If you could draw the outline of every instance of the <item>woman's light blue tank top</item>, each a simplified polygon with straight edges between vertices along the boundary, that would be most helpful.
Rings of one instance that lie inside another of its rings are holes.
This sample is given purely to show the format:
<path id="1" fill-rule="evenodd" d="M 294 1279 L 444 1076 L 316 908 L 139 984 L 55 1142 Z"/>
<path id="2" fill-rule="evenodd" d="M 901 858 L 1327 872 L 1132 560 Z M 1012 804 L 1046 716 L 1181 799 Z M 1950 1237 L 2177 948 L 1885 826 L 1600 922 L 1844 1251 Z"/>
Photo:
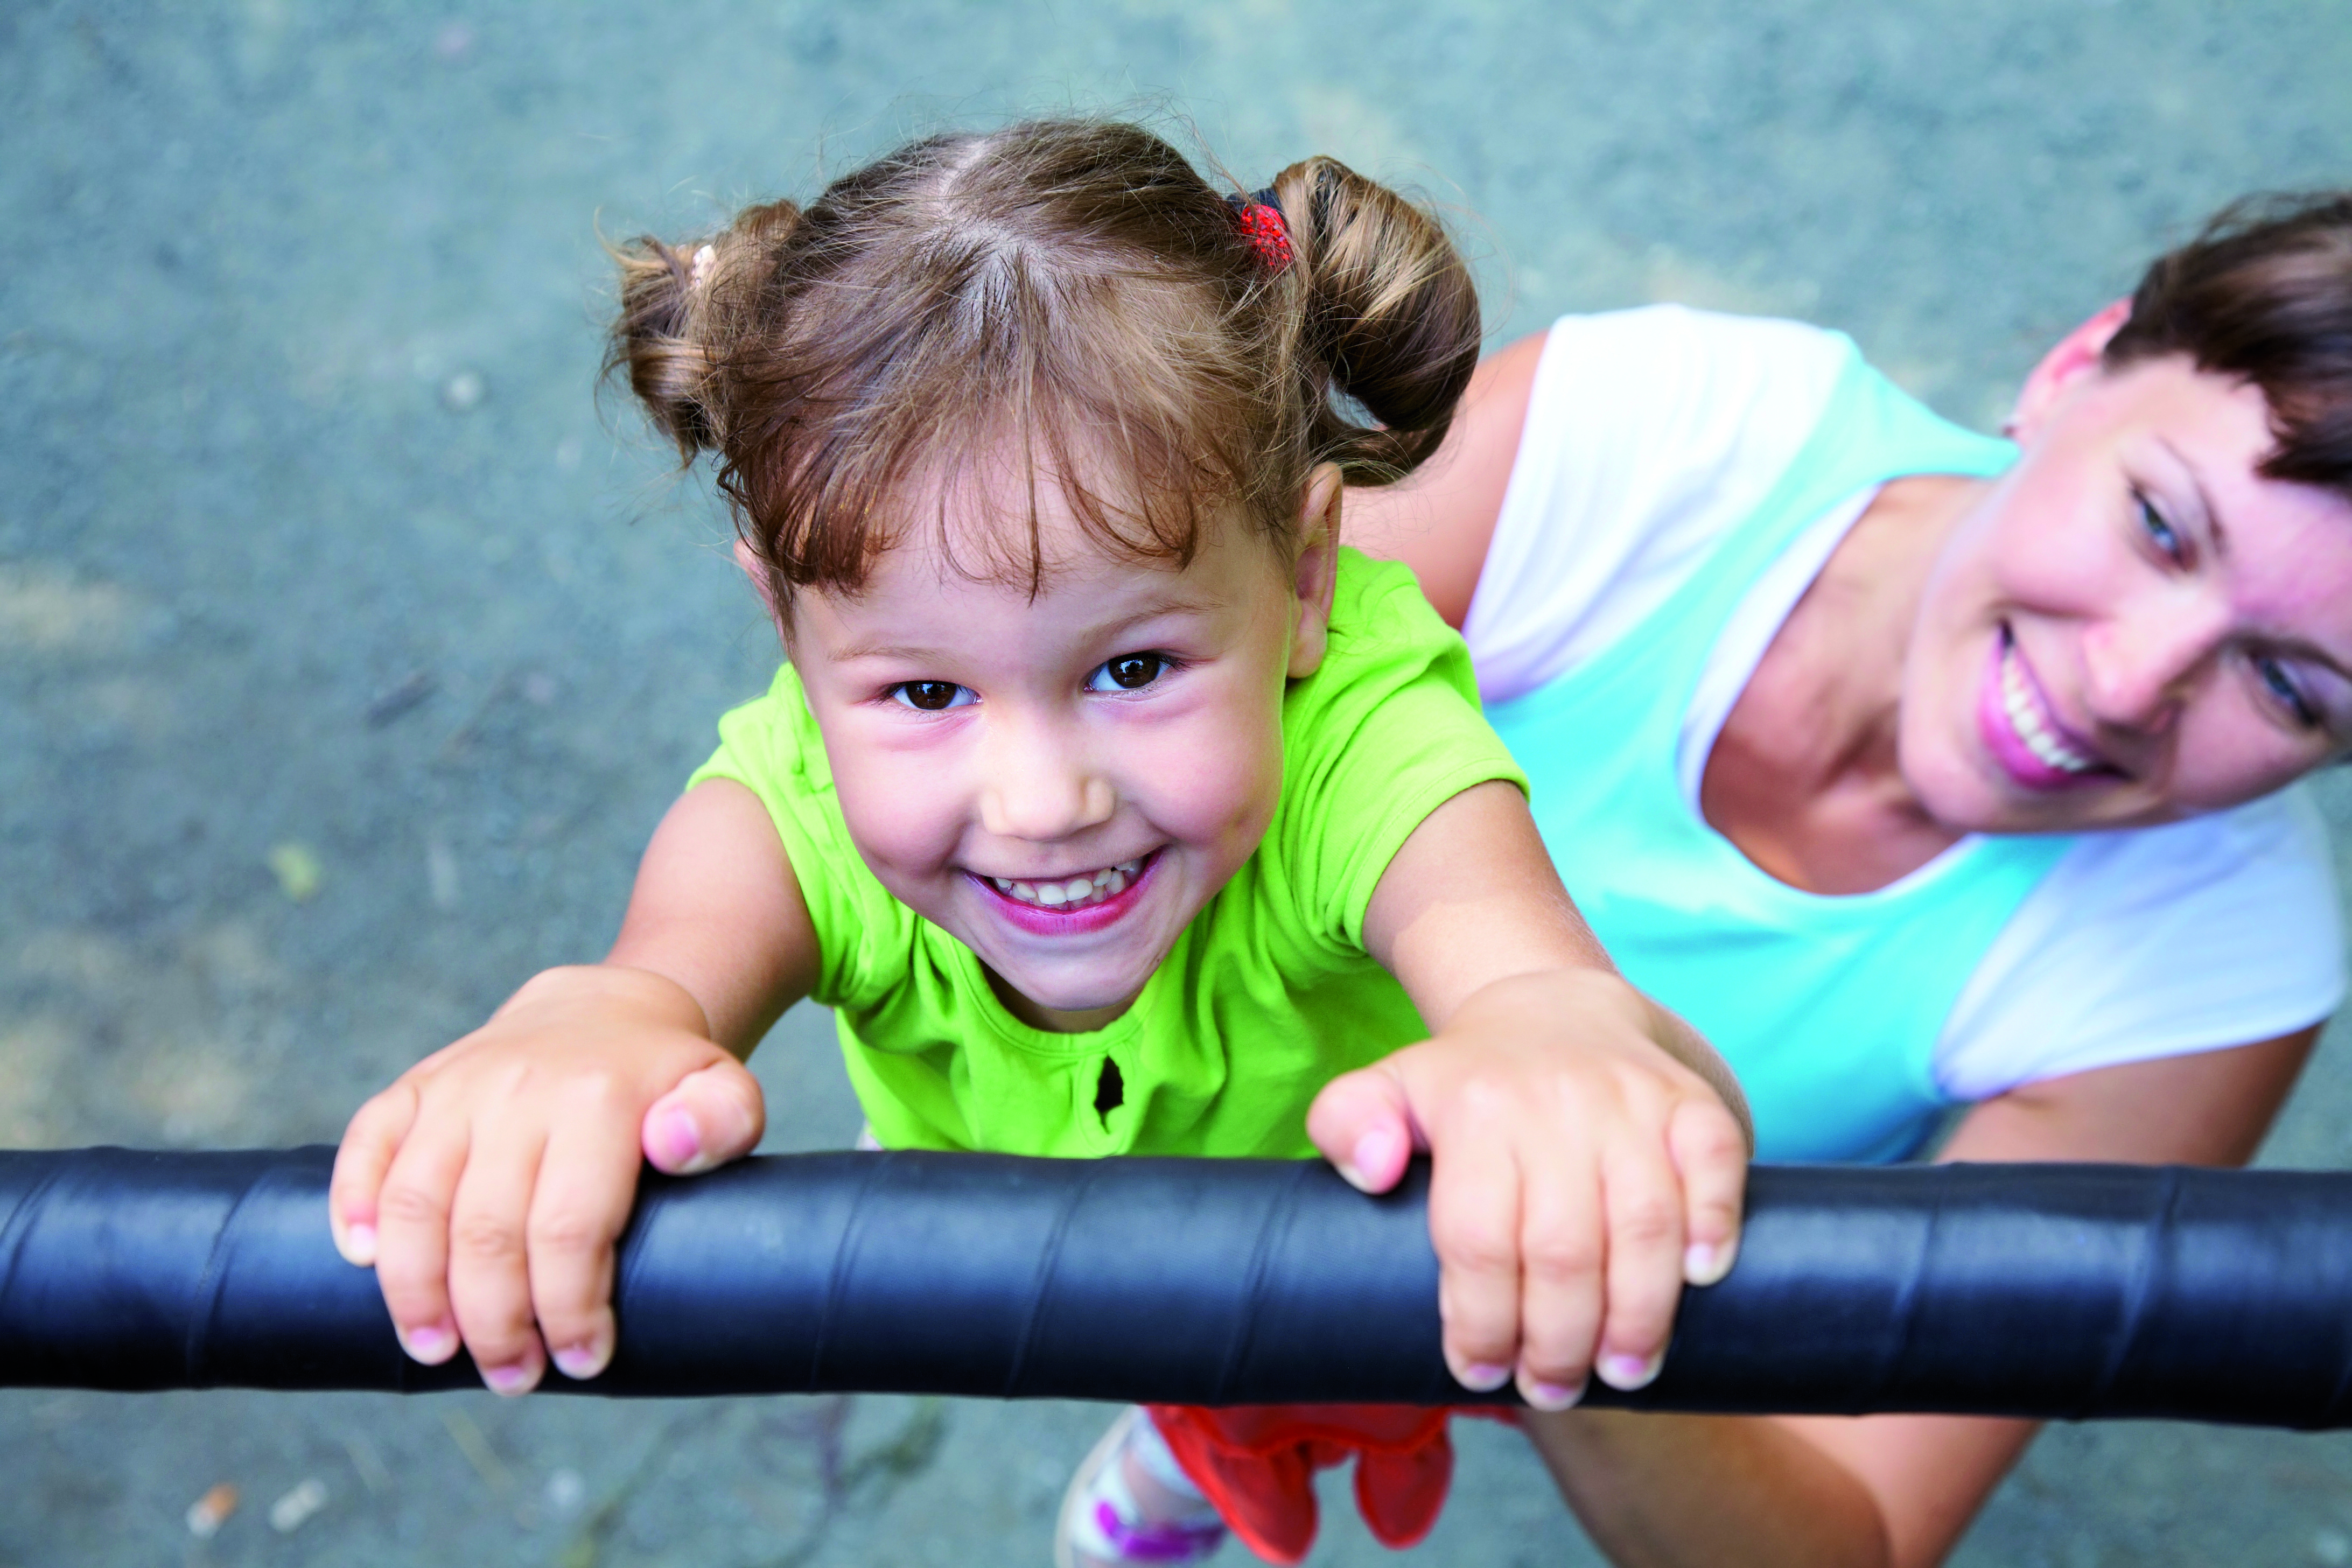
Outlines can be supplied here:
<path id="1" fill-rule="evenodd" d="M 1704 1032 L 1738 1075 L 1755 1113 L 1759 1160 L 1885 1162 L 1916 1151 L 1949 1104 L 1933 1078 L 1933 1049 L 1958 996 L 2005 922 L 2072 841 L 2063 837 L 1969 837 L 1913 875 L 1869 894 L 1828 897 L 1796 889 L 1761 871 L 1685 802 L 1677 775 L 1677 745 L 1700 679 L 1725 624 L 1762 572 L 1813 521 L 1866 488 L 1908 474 L 1996 475 L 2014 458 L 2013 447 L 1948 425 L 1851 354 L 1813 435 L 1759 506 L 1663 605 L 1598 656 L 1545 686 L 1489 709 L 1488 717 L 1530 776 L 1532 813 L 1571 895 L 1627 977 Z"/>

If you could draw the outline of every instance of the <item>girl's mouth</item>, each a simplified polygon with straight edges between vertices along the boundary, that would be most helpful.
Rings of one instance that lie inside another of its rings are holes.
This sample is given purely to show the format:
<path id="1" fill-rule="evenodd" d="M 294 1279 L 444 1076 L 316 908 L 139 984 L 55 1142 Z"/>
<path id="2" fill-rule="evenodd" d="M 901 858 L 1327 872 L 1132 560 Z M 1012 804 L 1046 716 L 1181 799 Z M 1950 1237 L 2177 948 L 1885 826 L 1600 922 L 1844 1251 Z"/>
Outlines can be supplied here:
<path id="1" fill-rule="evenodd" d="M 1159 850 L 1144 856 L 1092 870 L 1053 879 L 1013 879 L 967 873 L 991 894 L 998 909 L 1016 925 L 1034 933 L 1055 935 L 1078 934 L 1105 928 L 1119 920 L 1138 900 L 1158 862 Z"/>
<path id="2" fill-rule="evenodd" d="M 1979 730 L 1995 759 L 2016 784 L 2040 792 L 2100 784 L 2117 775 L 2117 771 L 2104 762 L 2084 741 L 2057 719 L 2006 626 L 2002 626 L 1995 644 L 1993 664 L 1984 682 L 1979 708 Z"/>

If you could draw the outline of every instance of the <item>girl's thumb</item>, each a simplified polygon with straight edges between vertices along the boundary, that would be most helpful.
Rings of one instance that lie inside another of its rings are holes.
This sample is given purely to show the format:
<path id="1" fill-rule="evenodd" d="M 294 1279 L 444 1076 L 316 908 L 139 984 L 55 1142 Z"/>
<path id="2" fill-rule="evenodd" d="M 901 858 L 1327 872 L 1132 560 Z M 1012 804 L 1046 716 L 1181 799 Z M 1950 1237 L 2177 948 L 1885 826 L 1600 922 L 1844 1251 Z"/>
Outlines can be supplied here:
<path id="1" fill-rule="evenodd" d="M 764 1131 L 764 1102 L 758 1082 L 742 1064 L 730 1058 L 689 1074 L 648 1108 L 641 1125 L 642 1148 L 648 1163 L 668 1174 L 695 1175 L 743 1155 L 756 1146 Z"/>
<path id="2" fill-rule="evenodd" d="M 1318 1149 L 1351 1184 L 1367 1193 L 1386 1192 L 1402 1178 L 1414 1147 L 1412 1123 L 1404 1087 L 1390 1073 L 1376 1066 L 1342 1075 L 1327 1084 L 1310 1107 L 1306 1128 Z"/>

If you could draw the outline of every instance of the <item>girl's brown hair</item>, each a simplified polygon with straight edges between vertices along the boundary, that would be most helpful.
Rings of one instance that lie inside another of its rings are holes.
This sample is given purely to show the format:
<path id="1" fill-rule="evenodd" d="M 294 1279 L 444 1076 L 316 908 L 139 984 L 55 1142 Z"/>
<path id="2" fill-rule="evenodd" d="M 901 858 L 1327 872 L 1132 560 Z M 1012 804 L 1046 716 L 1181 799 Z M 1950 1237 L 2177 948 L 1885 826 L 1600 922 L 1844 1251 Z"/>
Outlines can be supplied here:
<path id="1" fill-rule="evenodd" d="M 950 496 L 1026 497 L 1025 533 L 980 540 L 986 574 L 1041 584 L 1047 568 L 1035 503 L 1050 483 L 1096 541 L 1140 561 L 1189 563 L 1211 518 L 1234 507 L 1286 546 L 1309 469 L 1331 461 L 1352 485 L 1400 479 L 1437 448 L 1475 363 L 1481 337 L 1475 293 L 1464 262 L 1433 214 L 1328 157 L 1291 164 L 1273 183 L 1295 259 L 1280 267 L 1242 232 L 1234 205 L 1162 139 L 1129 123 L 1048 120 L 916 142 L 842 177 L 804 210 L 786 201 L 747 208 L 724 233 L 675 246 L 647 237 L 620 249 L 621 298 L 608 356 L 689 462 L 702 449 L 719 454 L 719 482 L 782 607 L 800 586 L 852 592 L 922 509 L 942 521 Z"/>
<path id="2" fill-rule="evenodd" d="M 2107 343 L 2103 360 L 2113 370 L 2168 353 L 2187 353 L 2199 368 L 2257 384 L 2266 397 L 2277 446 L 2258 469 L 2268 478 L 2320 486 L 2352 497 L 2352 191 L 2248 198 L 2222 211 L 2191 241 L 2151 264 L 2132 297 L 2130 318 Z"/>

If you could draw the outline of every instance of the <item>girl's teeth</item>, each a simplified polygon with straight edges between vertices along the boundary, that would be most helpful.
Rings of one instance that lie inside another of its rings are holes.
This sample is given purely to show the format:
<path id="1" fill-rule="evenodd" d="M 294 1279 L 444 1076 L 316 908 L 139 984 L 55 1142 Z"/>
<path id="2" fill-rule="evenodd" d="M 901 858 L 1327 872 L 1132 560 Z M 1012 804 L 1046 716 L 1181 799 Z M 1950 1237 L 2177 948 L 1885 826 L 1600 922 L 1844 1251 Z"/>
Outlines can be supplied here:
<path id="1" fill-rule="evenodd" d="M 1049 882 L 1032 882 L 992 877 L 988 879 L 998 890 L 1020 901 L 1051 909 L 1096 902 L 1121 894 L 1139 873 L 1143 860 L 1139 858 L 1080 876 Z"/>

